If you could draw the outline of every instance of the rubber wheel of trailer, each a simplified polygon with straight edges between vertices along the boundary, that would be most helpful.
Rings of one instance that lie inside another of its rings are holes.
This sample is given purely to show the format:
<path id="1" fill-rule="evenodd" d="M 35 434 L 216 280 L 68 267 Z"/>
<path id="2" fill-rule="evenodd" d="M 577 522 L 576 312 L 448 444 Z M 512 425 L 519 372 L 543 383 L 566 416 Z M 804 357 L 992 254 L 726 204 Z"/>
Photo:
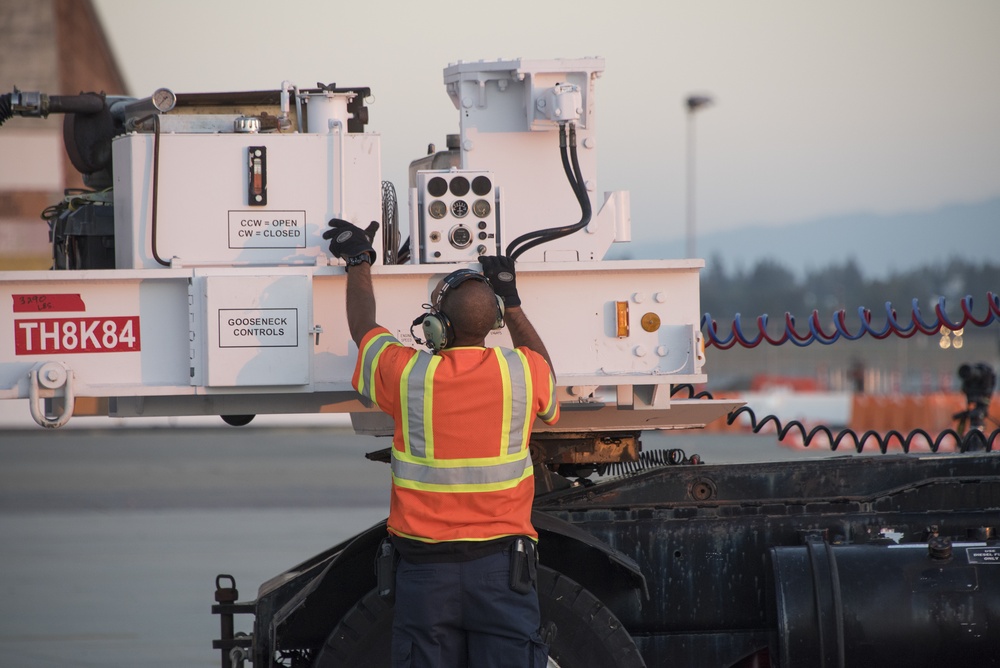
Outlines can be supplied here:
<path id="1" fill-rule="evenodd" d="M 231 426 L 240 427 L 248 424 L 255 418 L 255 414 L 251 415 L 222 415 L 220 416 L 223 421 Z"/>
<path id="2" fill-rule="evenodd" d="M 549 666 L 561 668 L 644 668 L 645 664 L 632 639 L 613 613 L 586 589 L 566 576 L 545 567 L 540 567 L 538 587 L 543 629 L 553 622 L 556 627 L 555 637 L 550 642 Z M 314 668 L 384 668 L 390 666 L 390 644 L 393 610 L 373 589 L 360 600 L 340 621 L 330 634 L 313 663 Z"/>

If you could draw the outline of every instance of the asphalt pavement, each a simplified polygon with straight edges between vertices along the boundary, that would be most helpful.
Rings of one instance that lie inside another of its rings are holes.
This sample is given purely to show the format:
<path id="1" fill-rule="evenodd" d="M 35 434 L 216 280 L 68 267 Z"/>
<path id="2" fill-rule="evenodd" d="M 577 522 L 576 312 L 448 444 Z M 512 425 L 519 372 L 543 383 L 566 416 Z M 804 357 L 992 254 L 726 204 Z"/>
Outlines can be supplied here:
<path id="1" fill-rule="evenodd" d="M 221 655 L 210 646 L 219 633 L 218 618 L 210 615 L 216 574 L 233 574 L 242 600 L 253 599 L 262 582 L 385 518 L 388 509 L 389 465 L 366 460 L 363 453 L 386 446 L 386 441 L 323 429 L 217 429 L 26 430 L 0 432 L 0 639 L 0 666 L 14 668 L 219 666 Z M 251 631 L 250 617 L 238 623 L 237 630 Z"/>
<path id="2" fill-rule="evenodd" d="M 219 666 L 221 655 L 210 646 L 219 633 L 218 618 L 210 615 L 216 574 L 234 575 L 242 600 L 252 600 L 260 583 L 383 519 L 388 514 L 389 465 L 365 460 L 364 453 L 387 447 L 388 440 L 355 436 L 346 428 L 253 427 L 241 427 L 0 430 L 0 666 L 14 668 Z M 644 435 L 646 449 L 681 447 L 711 463 L 831 455 L 830 451 L 797 451 L 778 445 L 772 436 Z M 237 622 L 237 630 L 251 631 L 250 617 Z"/>

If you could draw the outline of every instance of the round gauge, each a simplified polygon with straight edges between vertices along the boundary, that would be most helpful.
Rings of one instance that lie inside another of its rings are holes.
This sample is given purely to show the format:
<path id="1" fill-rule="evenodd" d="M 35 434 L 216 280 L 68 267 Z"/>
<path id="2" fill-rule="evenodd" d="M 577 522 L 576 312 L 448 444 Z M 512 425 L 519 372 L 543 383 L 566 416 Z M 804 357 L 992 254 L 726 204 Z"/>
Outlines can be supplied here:
<path id="1" fill-rule="evenodd" d="M 486 195 L 492 188 L 491 180 L 487 177 L 481 175 L 474 178 L 471 185 L 473 193 L 481 197 Z"/>
<path id="2" fill-rule="evenodd" d="M 490 202 L 484 199 L 478 199 L 473 204 L 472 209 L 474 216 L 481 218 L 485 218 L 489 216 L 492 208 Z"/>
<path id="3" fill-rule="evenodd" d="M 432 218 L 439 219 L 443 218 L 447 215 L 448 207 L 444 201 L 440 200 L 433 200 L 428 207 L 428 212 Z"/>
<path id="4" fill-rule="evenodd" d="M 457 197 L 463 197 L 469 192 L 470 186 L 468 179 L 462 176 L 457 176 L 451 180 L 449 188 L 452 194 Z"/>
<path id="5" fill-rule="evenodd" d="M 456 248 L 465 248 L 472 244 L 472 234 L 464 225 L 459 225 L 451 229 L 449 236 L 449 240 L 452 246 Z"/>
<path id="6" fill-rule="evenodd" d="M 441 177 L 434 177 L 427 182 L 427 189 L 428 193 L 435 197 L 440 197 L 447 193 L 448 189 L 447 181 Z"/>
<path id="7" fill-rule="evenodd" d="M 152 103 L 155 108 L 162 113 L 168 112 L 174 108 L 176 104 L 176 95 L 170 89 L 164 88 L 158 88 L 151 96 Z"/>
<path id="8" fill-rule="evenodd" d="M 452 213 L 455 217 L 460 218 L 465 217 L 468 213 L 469 207 L 466 201 L 462 200 L 457 200 L 452 203 L 451 208 Z"/>

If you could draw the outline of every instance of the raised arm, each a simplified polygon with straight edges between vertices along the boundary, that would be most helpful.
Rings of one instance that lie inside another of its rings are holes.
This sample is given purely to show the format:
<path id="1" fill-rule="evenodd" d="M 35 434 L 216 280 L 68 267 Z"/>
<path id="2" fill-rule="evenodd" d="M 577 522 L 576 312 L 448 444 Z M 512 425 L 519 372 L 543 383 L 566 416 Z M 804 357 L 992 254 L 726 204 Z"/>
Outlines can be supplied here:
<path id="1" fill-rule="evenodd" d="M 366 261 L 347 268 L 346 304 L 347 318 L 351 337 L 359 347 L 364 336 L 376 326 L 376 305 L 373 289 L 370 266 Z"/>
<path id="2" fill-rule="evenodd" d="M 501 256 L 481 256 L 479 260 L 483 267 L 483 272 L 492 285 L 495 292 L 504 302 L 505 309 L 504 318 L 515 347 L 526 347 L 540 354 L 546 361 L 555 377 L 555 371 L 548 353 L 537 332 L 523 311 L 516 285 L 516 276 L 513 259 Z"/>
<path id="3" fill-rule="evenodd" d="M 505 307 L 504 319 L 510 334 L 514 347 L 526 347 L 540 354 L 546 361 L 555 377 L 555 371 L 548 353 L 540 337 L 520 306 Z"/>
<path id="4" fill-rule="evenodd" d="M 359 346 L 365 334 L 378 325 L 375 319 L 376 304 L 373 290 L 370 265 L 376 260 L 376 254 L 370 241 L 379 225 L 375 221 L 364 231 L 351 223 L 336 218 L 329 221 L 329 229 L 324 232 L 323 238 L 330 241 L 330 252 L 336 257 L 344 260 L 347 265 L 346 310 L 349 329 L 352 338 Z"/>

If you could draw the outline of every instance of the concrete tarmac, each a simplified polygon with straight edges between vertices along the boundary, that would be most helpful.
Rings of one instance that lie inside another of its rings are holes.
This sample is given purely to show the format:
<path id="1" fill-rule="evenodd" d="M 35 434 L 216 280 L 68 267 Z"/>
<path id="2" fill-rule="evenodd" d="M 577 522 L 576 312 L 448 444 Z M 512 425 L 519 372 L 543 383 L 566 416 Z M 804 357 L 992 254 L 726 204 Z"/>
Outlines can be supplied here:
<path id="1" fill-rule="evenodd" d="M 388 446 L 388 441 L 330 430 L 223 428 L 212 429 L 12 430 L 0 435 L 0 666 L 13 668 L 219 666 L 221 655 L 210 646 L 219 633 L 218 618 L 210 614 L 217 573 L 234 575 L 243 601 L 253 599 L 262 582 L 383 519 L 388 514 L 389 465 L 366 460 L 363 453 Z M 236 629 L 248 632 L 253 628 L 249 616 Z"/>
<path id="2" fill-rule="evenodd" d="M 389 446 L 389 440 L 355 436 L 346 429 L 256 428 L 252 425 L 241 428 L 202 428 L 22 430 L 0 432 L 0 666 L 14 668 L 219 666 L 221 655 L 210 646 L 218 634 L 218 618 L 210 614 L 217 573 L 234 575 L 243 600 L 252 600 L 262 582 L 385 518 L 388 512 L 389 465 L 365 460 L 364 453 Z M 777 445 L 773 436 L 650 435 L 644 437 L 646 449 L 680 447 L 713 463 L 831 455 L 830 451 L 795 451 Z M 252 627 L 249 616 L 236 629 L 249 633 Z"/>

